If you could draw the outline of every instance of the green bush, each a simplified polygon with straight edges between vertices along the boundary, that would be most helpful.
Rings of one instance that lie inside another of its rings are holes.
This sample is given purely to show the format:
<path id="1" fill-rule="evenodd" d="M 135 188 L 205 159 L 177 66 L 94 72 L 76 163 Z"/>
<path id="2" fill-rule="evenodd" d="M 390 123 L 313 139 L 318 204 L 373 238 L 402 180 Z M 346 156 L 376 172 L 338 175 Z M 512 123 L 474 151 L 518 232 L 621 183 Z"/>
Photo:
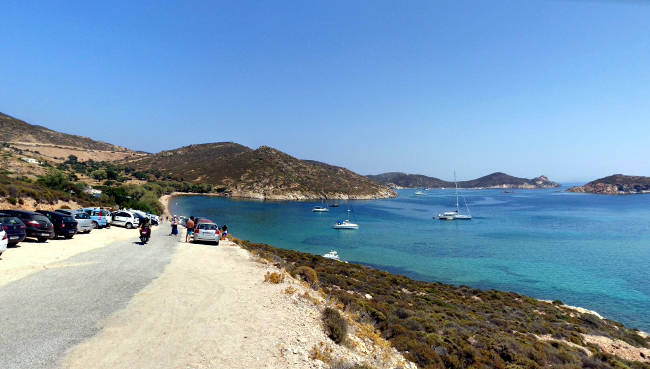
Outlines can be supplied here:
<path id="1" fill-rule="evenodd" d="M 322 318 L 326 333 L 335 343 L 340 344 L 344 341 L 347 335 L 347 323 L 345 320 L 337 310 L 327 307 L 323 313 Z"/>
<path id="2" fill-rule="evenodd" d="M 17 201 L 18 200 L 14 197 L 8 197 L 7 200 L 10 204 L 15 205 L 16 205 Z"/>

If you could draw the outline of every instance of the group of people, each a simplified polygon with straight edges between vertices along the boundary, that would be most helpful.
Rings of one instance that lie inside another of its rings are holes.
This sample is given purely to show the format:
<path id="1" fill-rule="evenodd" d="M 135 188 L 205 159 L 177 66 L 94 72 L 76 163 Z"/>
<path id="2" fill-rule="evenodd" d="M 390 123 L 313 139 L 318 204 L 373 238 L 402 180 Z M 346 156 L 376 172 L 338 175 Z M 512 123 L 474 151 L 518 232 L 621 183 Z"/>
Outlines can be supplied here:
<path id="1" fill-rule="evenodd" d="M 189 242 L 193 237 L 196 225 L 195 220 L 196 220 L 194 216 L 190 216 L 190 217 L 185 224 L 186 230 L 185 243 Z M 171 220 L 171 231 L 170 236 L 178 236 L 178 229 L 179 221 L 178 216 L 174 215 Z M 224 224 L 220 229 L 221 239 L 225 239 L 228 234 L 228 227 Z M 167 217 L 168 222 L 170 217 Z"/>

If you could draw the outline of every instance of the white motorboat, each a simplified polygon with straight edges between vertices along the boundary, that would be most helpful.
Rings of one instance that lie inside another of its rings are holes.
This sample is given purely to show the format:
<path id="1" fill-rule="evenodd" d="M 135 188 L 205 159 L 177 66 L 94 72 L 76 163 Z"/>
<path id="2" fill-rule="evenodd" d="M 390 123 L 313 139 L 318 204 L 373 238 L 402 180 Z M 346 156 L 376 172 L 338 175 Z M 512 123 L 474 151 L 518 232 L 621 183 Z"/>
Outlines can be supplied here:
<path id="1" fill-rule="evenodd" d="M 437 215 L 438 219 L 443 220 L 471 220 L 472 218 L 466 201 L 464 197 L 463 198 L 467 212 L 467 214 L 461 214 L 459 207 L 459 196 L 458 185 L 456 179 L 456 174 L 454 170 L 454 179 L 456 190 L 456 211 L 447 211 Z"/>
<path id="2" fill-rule="evenodd" d="M 416 196 L 420 196 L 425 195 L 425 193 L 421 191 L 416 191 L 415 194 Z"/>
<path id="3" fill-rule="evenodd" d="M 340 260 L 339 257 L 339 256 L 336 250 L 332 250 L 322 256 L 325 258 L 336 260 Z"/>
<path id="4" fill-rule="evenodd" d="M 327 207 L 319 206 L 315 206 L 312 210 L 312 212 L 329 212 L 329 209 Z"/>
<path id="5" fill-rule="evenodd" d="M 358 229 L 360 225 L 351 222 L 350 219 L 350 210 L 348 210 L 348 218 L 342 221 L 337 221 L 333 226 L 334 229 Z"/>

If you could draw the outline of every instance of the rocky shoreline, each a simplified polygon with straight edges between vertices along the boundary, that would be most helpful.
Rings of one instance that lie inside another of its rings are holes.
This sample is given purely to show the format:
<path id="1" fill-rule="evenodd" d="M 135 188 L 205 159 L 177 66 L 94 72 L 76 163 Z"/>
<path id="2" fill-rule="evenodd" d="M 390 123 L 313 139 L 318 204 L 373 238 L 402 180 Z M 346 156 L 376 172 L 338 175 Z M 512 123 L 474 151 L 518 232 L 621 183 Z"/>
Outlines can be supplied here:
<path id="1" fill-rule="evenodd" d="M 609 195 L 623 195 L 646 194 L 650 194 L 650 177 L 636 176 L 629 176 L 617 174 L 590 182 L 582 186 L 573 187 L 568 189 L 567 192 L 580 193 L 585 193 Z"/>

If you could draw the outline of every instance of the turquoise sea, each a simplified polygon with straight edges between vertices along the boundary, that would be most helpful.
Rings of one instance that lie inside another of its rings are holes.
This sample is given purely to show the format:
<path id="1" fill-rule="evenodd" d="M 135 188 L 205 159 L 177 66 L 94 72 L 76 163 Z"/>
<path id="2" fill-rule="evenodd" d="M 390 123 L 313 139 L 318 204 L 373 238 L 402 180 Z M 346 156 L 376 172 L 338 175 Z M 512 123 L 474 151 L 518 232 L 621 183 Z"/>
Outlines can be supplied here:
<path id="1" fill-rule="evenodd" d="M 415 196 L 415 190 L 400 190 L 398 199 L 339 202 L 341 207 L 331 208 L 329 213 L 312 213 L 311 208 L 321 202 L 273 202 L 197 196 L 173 198 L 170 207 L 174 214 L 208 217 L 219 224 L 227 224 L 231 233 L 240 238 L 284 248 L 319 254 L 337 250 L 342 260 L 364 264 L 417 279 L 469 286 L 477 288 L 512 291 L 542 299 L 561 300 L 566 304 L 585 307 L 633 328 L 650 331 L 650 195 L 610 196 L 568 193 L 556 190 L 515 190 L 513 194 L 494 189 L 463 191 L 474 220 L 449 222 L 431 219 L 433 215 L 452 208 L 455 203 L 454 190 L 429 190 L 422 196 Z M 359 230 L 334 230 L 331 226 L 339 219 L 344 219 L 348 206 L 352 211 L 352 220 L 361 225 Z"/>

